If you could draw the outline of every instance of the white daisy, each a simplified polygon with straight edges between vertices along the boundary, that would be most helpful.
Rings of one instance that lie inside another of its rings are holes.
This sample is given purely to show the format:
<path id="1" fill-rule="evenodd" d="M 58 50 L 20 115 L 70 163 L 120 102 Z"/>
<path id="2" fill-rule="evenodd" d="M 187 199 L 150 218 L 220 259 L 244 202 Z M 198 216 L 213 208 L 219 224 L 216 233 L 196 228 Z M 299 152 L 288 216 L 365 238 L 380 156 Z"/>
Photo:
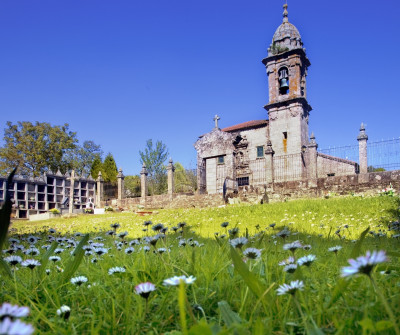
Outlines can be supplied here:
<path id="1" fill-rule="evenodd" d="M 287 284 L 280 285 L 278 289 L 277 290 L 277 295 L 281 295 L 288 294 L 294 295 L 295 294 L 297 290 L 303 290 L 304 288 L 304 286 L 303 281 L 295 280 L 297 281 L 291 281 L 289 285 Z"/>
<path id="2" fill-rule="evenodd" d="M 196 279 L 195 277 L 191 276 L 187 277 L 184 275 L 180 276 L 176 276 L 166 279 L 163 281 L 163 285 L 168 286 L 176 286 L 180 284 L 180 281 L 182 281 L 186 284 L 193 284 Z"/>
<path id="3" fill-rule="evenodd" d="M 70 307 L 66 305 L 61 306 L 56 312 L 57 314 L 58 315 L 64 318 L 64 320 L 67 320 L 69 318 L 70 314 Z"/>
<path id="4" fill-rule="evenodd" d="M 14 266 L 22 262 L 22 258 L 19 256 L 12 255 L 12 256 L 5 257 L 4 260 L 11 265 Z"/>
<path id="5" fill-rule="evenodd" d="M 4 318 L 0 323 L 0 334 L 11 335 L 28 335 L 32 334 L 35 330 L 33 326 L 31 324 L 27 324 L 17 319 L 17 320 L 13 321 L 9 318 Z"/>
<path id="6" fill-rule="evenodd" d="M 146 299 L 149 297 L 150 293 L 156 289 L 155 285 L 150 282 L 147 282 L 139 284 L 135 287 L 135 293 Z"/>
<path id="7" fill-rule="evenodd" d="M 132 247 L 129 247 L 125 249 L 125 253 L 127 254 L 130 254 L 134 252 L 136 250 Z"/>
<path id="8" fill-rule="evenodd" d="M 308 256 L 304 256 L 297 260 L 297 264 L 300 266 L 305 265 L 305 266 L 309 266 L 315 261 L 316 257 L 315 255 L 306 255 Z"/>
<path id="9" fill-rule="evenodd" d="M 79 286 L 88 281 L 87 277 L 83 276 L 77 276 L 79 277 L 75 277 L 70 280 L 72 284 L 77 285 Z"/>
<path id="10" fill-rule="evenodd" d="M 297 265 L 295 264 L 289 264 L 284 267 L 284 271 L 290 273 L 294 273 L 296 271 L 297 267 Z"/>
<path id="11" fill-rule="evenodd" d="M 12 319 L 13 320 L 16 318 L 26 317 L 29 315 L 30 311 L 28 307 L 20 307 L 17 305 L 12 305 L 9 303 L 3 303 L 1 307 L 0 308 L 0 320 L 1 320 L 7 317 Z"/>
<path id="12" fill-rule="evenodd" d="M 336 246 L 328 248 L 329 253 L 330 252 L 334 252 L 336 254 L 338 254 L 336 253 L 342 249 L 342 247 L 340 246 Z"/>
<path id="13" fill-rule="evenodd" d="M 372 251 L 374 252 L 367 251 L 365 256 L 359 256 L 356 260 L 352 259 L 348 260 L 351 266 L 346 267 L 342 267 L 341 272 L 341 277 L 346 277 L 351 276 L 357 274 L 364 274 L 369 275 L 375 266 L 381 263 L 388 261 L 385 251 Z"/>
<path id="14" fill-rule="evenodd" d="M 291 250 L 289 251 L 293 252 L 297 249 L 302 248 L 302 245 L 298 240 L 291 243 L 285 244 L 283 247 L 284 250 Z"/>
<path id="15" fill-rule="evenodd" d="M 246 244 L 248 243 L 248 239 L 244 237 L 241 237 L 237 238 L 230 240 L 230 243 L 233 247 L 241 249 L 239 248 L 243 247 Z"/>
<path id="16" fill-rule="evenodd" d="M 31 269 L 33 269 L 37 266 L 39 266 L 42 264 L 38 261 L 33 259 L 28 259 L 26 260 L 22 262 L 21 261 L 21 266 L 27 267 Z"/>
<path id="17" fill-rule="evenodd" d="M 62 259 L 58 256 L 51 256 L 50 255 L 49 260 L 54 262 L 54 263 L 61 260 Z"/>
<path id="18" fill-rule="evenodd" d="M 250 259 L 256 259 L 260 257 L 261 255 L 261 250 L 254 248 L 248 248 L 244 250 L 243 253 L 244 256 Z"/>
<path id="19" fill-rule="evenodd" d="M 127 270 L 123 267 L 112 267 L 114 268 L 110 268 L 108 271 L 108 274 L 111 275 L 117 273 L 125 273 L 126 271 Z"/>
<path id="20" fill-rule="evenodd" d="M 31 255 L 35 256 L 40 254 L 40 253 L 39 249 L 38 249 L 34 247 L 31 247 L 27 249 L 23 252 L 27 255 Z"/>
<path id="21" fill-rule="evenodd" d="M 98 255 L 100 255 L 100 256 L 104 254 L 108 253 L 108 249 L 107 248 L 103 248 L 102 247 L 98 248 L 94 248 L 93 251 L 95 253 Z"/>

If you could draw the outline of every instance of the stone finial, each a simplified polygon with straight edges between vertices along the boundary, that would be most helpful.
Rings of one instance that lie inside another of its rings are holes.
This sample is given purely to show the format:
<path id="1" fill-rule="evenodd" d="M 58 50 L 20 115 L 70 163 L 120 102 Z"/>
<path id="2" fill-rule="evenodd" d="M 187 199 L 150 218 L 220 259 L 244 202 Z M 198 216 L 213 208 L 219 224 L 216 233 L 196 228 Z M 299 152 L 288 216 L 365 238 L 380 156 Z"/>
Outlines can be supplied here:
<path id="1" fill-rule="evenodd" d="M 317 142 L 316 142 L 314 133 L 312 132 L 310 136 L 310 140 L 308 146 L 306 147 L 313 147 L 317 148 L 318 146 Z"/>
<path id="2" fill-rule="evenodd" d="M 101 181 L 99 182 L 103 181 L 102 175 L 101 171 L 99 171 L 97 181 Z"/>
<path id="3" fill-rule="evenodd" d="M 123 178 L 124 176 L 122 170 L 122 168 L 119 168 L 118 174 L 117 177 L 119 178 Z"/>
<path id="4" fill-rule="evenodd" d="M 368 140 L 368 137 L 365 130 L 365 126 L 362 122 L 360 128 L 360 132 L 357 138 L 358 141 L 363 140 Z"/>
<path id="5" fill-rule="evenodd" d="M 148 173 L 147 168 L 146 170 L 146 165 L 147 164 L 143 163 L 141 172 L 139 173 L 143 175 L 143 174 L 147 175 Z"/>
<path id="6" fill-rule="evenodd" d="M 212 119 L 215 121 L 215 129 L 219 129 L 218 124 L 218 120 L 220 120 L 220 117 L 218 115 L 214 115 L 216 116 Z"/>
<path id="7" fill-rule="evenodd" d="M 175 168 L 176 167 L 174 167 L 172 158 L 169 159 L 169 164 L 167 166 L 167 170 L 173 170 L 174 172 Z"/>
<path id="8" fill-rule="evenodd" d="M 272 143 L 269 139 L 267 142 L 267 146 L 265 150 L 265 154 L 274 154 L 274 152 L 272 148 Z"/>
<path id="9" fill-rule="evenodd" d="M 288 22 L 288 10 L 287 12 L 288 5 L 286 4 L 283 5 L 284 10 L 283 15 L 283 21 L 284 23 Z"/>

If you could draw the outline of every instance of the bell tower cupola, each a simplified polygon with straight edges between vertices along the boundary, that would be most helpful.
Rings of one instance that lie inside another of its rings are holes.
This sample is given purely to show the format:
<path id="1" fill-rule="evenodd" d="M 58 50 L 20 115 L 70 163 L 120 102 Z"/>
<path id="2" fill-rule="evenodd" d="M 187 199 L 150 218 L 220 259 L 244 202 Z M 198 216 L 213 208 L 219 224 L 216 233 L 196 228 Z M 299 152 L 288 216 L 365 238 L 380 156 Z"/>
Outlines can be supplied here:
<path id="1" fill-rule="evenodd" d="M 310 65 L 299 31 L 288 19 L 288 5 L 284 4 L 283 21 L 274 33 L 272 41 L 268 49 L 268 55 L 262 61 L 266 68 L 268 77 L 269 95 L 269 103 L 263 107 L 268 111 L 270 129 L 270 139 L 277 155 L 301 153 L 301 148 L 308 144 L 308 119 L 311 108 L 307 101 L 307 95 L 306 82 L 307 70 Z"/>

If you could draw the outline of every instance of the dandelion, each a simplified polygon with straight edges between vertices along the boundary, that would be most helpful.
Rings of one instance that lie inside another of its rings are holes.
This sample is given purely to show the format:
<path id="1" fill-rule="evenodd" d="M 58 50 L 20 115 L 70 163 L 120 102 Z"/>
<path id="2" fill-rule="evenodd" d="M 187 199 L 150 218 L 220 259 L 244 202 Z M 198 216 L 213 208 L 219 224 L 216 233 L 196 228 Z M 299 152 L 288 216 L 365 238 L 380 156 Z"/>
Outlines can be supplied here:
<path id="1" fill-rule="evenodd" d="M 21 266 L 27 267 L 31 269 L 32 271 L 36 266 L 40 266 L 42 264 L 38 261 L 33 259 L 28 259 L 26 260 L 22 262 L 21 261 Z"/>
<path id="2" fill-rule="evenodd" d="M 306 265 L 304 266 L 309 266 L 315 261 L 316 257 L 315 255 L 306 255 L 308 256 L 304 256 L 299 259 L 298 259 L 297 263 L 299 266 Z"/>
<path id="3" fill-rule="evenodd" d="M 17 305 L 12 305 L 9 303 L 3 303 L 1 307 L 0 308 L 0 320 L 2 320 L 5 318 L 11 318 L 9 319 L 13 320 L 16 318 L 26 317 L 29 315 L 30 311 L 28 307 L 20 307 Z M 2 334 L 1 331 L 0 334 Z"/>
<path id="4" fill-rule="evenodd" d="M 366 255 L 358 257 L 356 260 L 352 259 L 348 260 L 351 266 L 346 267 L 342 267 L 341 276 L 346 277 L 351 276 L 357 274 L 365 274 L 369 276 L 374 267 L 379 264 L 387 261 L 388 259 L 386 255 L 385 251 L 372 251 L 374 252 L 367 251 Z"/>
<path id="5" fill-rule="evenodd" d="M 244 250 L 243 253 L 244 256 L 250 259 L 256 259 L 260 257 L 261 255 L 261 250 L 254 248 L 248 248 Z"/>
<path id="6" fill-rule="evenodd" d="M 12 255 L 12 256 L 5 257 L 4 260 L 8 263 L 13 266 L 15 266 L 20 263 L 22 262 L 22 258 L 20 256 L 16 256 Z"/>
<path id="7" fill-rule="evenodd" d="M 297 280 L 295 281 L 291 281 L 290 284 L 286 284 L 280 285 L 278 289 L 277 290 L 277 295 L 284 295 L 286 294 L 295 295 L 295 294 L 299 289 L 300 291 L 304 289 L 304 286 L 303 281 Z"/>
<path id="8" fill-rule="evenodd" d="M 138 284 L 135 288 L 135 293 L 139 295 L 147 300 L 151 292 L 155 291 L 156 288 L 154 284 L 150 282 L 146 282 L 144 283 Z"/>
<path id="9" fill-rule="evenodd" d="M 6 318 L 0 322 L 0 334 L 11 335 L 15 334 L 22 335 L 28 335 L 33 334 L 34 330 L 34 328 L 31 324 L 27 324 L 17 319 L 17 320 L 13 321 L 9 318 Z"/>
<path id="10" fill-rule="evenodd" d="M 230 244 L 234 247 L 240 249 L 246 244 L 248 243 L 248 239 L 244 237 L 240 237 L 235 239 L 230 240 Z"/>
<path id="11" fill-rule="evenodd" d="M 75 277 L 70 280 L 72 284 L 79 286 L 80 286 L 88 281 L 87 277 L 83 276 L 77 276 L 79 277 Z"/>
<path id="12" fill-rule="evenodd" d="M 64 320 L 68 320 L 69 316 L 70 316 L 70 312 L 71 310 L 69 306 L 65 305 L 63 305 L 56 311 L 57 315 L 64 318 Z"/>
<path id="13" fill-rule="evenodd" d="M 191 276 L 187 277 L 184 275 L 180 276 L 175 276 L 164 280 L 163 283 L 164 286 L 176 286 L 180 284 L 180 281 L 182 281 L 186 284 L 193 284 L 196 279 L 195 277 Z"/>
<path id="14" fill-rule="evenodd" d="M 329 253 L 330 252 L 334 252 L 336 255 L 338 252 L 339 251 L 343 248 L 340 246 L 336 246 L 328 248 Z"/>
<path id="15" fill-rule="evenodd" d="M 126 271 L 127 270 L 123 267 L 112 267 L 114 268 L 110 268 L 108 271 L 108 274 L 111 275 L 115 274 L 115 273 L 119 274 L 117 273 L 125 273 Z"/>

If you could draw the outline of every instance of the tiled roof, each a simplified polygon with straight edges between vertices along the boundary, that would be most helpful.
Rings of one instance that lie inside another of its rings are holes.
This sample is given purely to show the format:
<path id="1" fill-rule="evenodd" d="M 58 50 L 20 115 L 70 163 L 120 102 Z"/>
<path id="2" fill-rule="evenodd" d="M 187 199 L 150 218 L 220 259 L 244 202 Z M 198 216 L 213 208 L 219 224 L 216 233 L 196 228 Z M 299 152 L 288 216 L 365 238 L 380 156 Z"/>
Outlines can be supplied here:
<path id="1" fill-rule="evenodd" d="M 232 126 L 221 129 L 221 130 L 227 132 L 231 132 L 246 129 L 253 128 L 264 127 L 268 125 L 268 121 L 266 120 L 251 120 L 253 121 L 249 121 Z"/>

